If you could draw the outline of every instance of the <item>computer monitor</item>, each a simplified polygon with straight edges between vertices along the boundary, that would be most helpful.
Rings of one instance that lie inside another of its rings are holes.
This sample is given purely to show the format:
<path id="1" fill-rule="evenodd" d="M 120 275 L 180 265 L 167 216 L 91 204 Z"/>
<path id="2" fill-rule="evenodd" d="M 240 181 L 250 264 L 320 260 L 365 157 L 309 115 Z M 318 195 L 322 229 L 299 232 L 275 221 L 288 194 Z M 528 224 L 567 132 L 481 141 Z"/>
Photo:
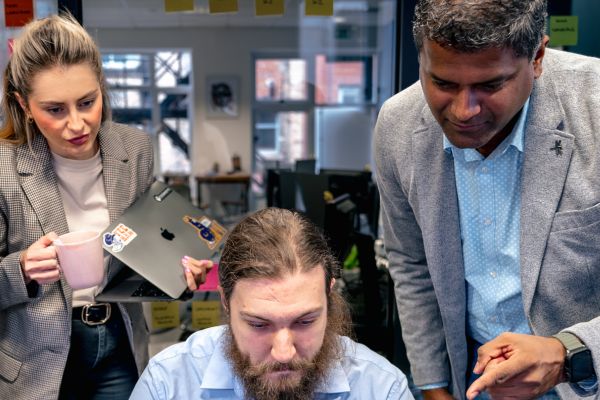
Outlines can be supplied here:
<path id="1" fill-rule="evenodd" d="M 300 173 L 306 173 L 315 174 L 316 170 L 316 159 L 298 159 L 295 163 L 295 172 Z"/>
<path id="2" fill-rule="evenodd" d="M 299 173 L 295 172 L 295 177 L 297 188 L 297 193 L 295 209 L 304 212 L 309 219 L 318 226 L 323 228 L 325 221 L 325 205 L 326 207 L 325 193 L 328 189 L 329 184 L 327 176 L 308 173 Z"/>
<path id="3" fill-rule="evenodd" d="M 328 169 L 321 169 L 320 174 L 328 176 L 328 187 L 335 198 L 347 193 L 356 205 L 357 210 L 355 221 L 355 229 L 360 231 L 360 214 L 366 214 L 372 235 L 376 235 L 378 214 L 379 210 L 379 201 L 377 189 L 372 179 L 372 175 L 370 171 L 358 170 Z"/>
<path id="4" fill-rule="evenodd" d="M 354 243 L 354 223 L 356 211 L 356 206 L 347 193 L 325 203 L 324 216 L 324 223 L 323 228 L 328 240 L 329 245 L 337 258 L 342 265 L 348 255 Z"/>
<path id="5" fill-rule="evenodd" d="M 289 169 L 277 168 L 279 169 L 267 169 L 267 183 L 266 194 L 267 206 L 272 207 L 277 207 L 291 209 L 295 209 L 295 193 L 296 189 L 295 178 L 295 174 Z"/>
<path id="6" fill-rule="evenodd" d="M 329 176 L 329 189 L 335 197 L 337 197 L 347 192 L 362 212 L 363 205 L 369 197 L 370 185 L 372 182 L 370 171 L 341 170 L 333 169 L 321 169 L 320 174 Z"/>

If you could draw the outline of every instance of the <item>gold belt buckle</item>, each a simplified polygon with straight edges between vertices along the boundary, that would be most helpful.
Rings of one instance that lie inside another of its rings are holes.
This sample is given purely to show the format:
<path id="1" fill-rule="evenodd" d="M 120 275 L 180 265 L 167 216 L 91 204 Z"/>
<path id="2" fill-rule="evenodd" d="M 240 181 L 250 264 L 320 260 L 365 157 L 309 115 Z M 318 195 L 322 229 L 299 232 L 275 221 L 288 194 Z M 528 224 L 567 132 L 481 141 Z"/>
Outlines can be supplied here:
<path id="1" fill-rule="evenodd" d="M 88 304 L 84 306 L 83 305 L 81 319 L 86 325 L 91 326 L 100 325 L 106 323 L 109 319 L 111 315 L 111 303 L 98 303 L 96 304 Z M 90 321 L 89 318 L 90 314 L 89 309 L 96 306 L 105 306 L 106 308 L 105 318 L 99 321 Z"/>

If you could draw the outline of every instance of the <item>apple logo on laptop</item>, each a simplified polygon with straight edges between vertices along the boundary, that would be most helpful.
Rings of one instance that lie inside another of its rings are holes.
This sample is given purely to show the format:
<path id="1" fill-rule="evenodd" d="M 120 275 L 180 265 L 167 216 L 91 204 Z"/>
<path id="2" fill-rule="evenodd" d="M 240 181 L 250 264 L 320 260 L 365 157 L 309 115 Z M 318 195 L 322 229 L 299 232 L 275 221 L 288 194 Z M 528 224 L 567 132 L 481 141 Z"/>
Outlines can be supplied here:
<path id="1" fill-rule="evenodd" d="M 165 239 L 170 241 L 174 239 L 175 235 L 166 229 L 163 229 L 162 227 L 160 228 L 161 232 L 161 236 Z"/>

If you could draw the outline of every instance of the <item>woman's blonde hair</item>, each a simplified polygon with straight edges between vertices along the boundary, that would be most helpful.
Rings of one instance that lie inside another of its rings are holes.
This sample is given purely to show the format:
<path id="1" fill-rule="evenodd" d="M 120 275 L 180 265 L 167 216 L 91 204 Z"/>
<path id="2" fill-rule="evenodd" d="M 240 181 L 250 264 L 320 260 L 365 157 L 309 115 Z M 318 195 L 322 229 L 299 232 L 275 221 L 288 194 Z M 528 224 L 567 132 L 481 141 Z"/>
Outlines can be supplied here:
<path id="1" fill-rule="evenodd" d="M 101 56 L 98 48 L 94 41 L 84 28 L 70 14 L 56 15 L 29 23 L 24 28 L 20 36 L 14 41 L 13 50 L 4 74 L 2 111 L 3 115 L 3 125 L 0 131 L 0 140 L 17 144 L 30 143 L 38 131 L 36 126 L 28 120 L 27 114 L 20 105 L 17 95 L 27 104 L 32 89 L 31 85 L 36 73 L 58 66 L 69 66 L 85 63 L 89 65 L 95 73 L 100 86 L 102 97 L 102 123 L 110 118 L 110 105 L 102 67 Z"/>

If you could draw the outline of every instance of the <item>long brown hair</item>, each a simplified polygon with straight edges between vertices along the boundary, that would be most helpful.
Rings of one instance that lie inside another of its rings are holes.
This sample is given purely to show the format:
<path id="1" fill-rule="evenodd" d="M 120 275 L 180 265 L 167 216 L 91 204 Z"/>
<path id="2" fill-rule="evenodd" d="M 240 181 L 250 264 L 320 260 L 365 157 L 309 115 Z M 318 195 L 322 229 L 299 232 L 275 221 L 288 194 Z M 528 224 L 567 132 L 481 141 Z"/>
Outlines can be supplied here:
<path id="1" fill-rule="evenodd" d="M 224 247 L 219 264 L 219 279 L 227 303 L 228 303 L 236 283 L 241 279 L 258 278 L 278 278 L 291 273 L 311 270 L 320 266 L 324 269 L 326 288 L 329 292 L 331 280 L 340 276 L 340 265 L 328 246 L 325 238 L 319 229 L 305 217 L 297 212 L 278 208 L 265 208 L 244 218 L 231 232 Z"/>

